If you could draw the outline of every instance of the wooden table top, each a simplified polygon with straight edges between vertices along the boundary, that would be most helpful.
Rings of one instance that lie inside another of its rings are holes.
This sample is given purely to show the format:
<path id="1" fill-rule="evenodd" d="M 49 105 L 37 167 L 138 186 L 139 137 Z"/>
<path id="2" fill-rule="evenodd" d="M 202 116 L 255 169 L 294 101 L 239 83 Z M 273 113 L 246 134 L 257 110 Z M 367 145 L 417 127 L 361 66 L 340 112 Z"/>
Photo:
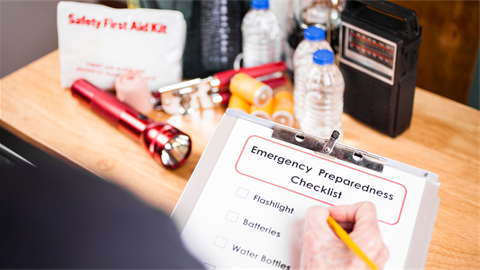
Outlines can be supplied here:
<path id="1" fill-rule="evenodd" d="M 170 213 L 173 209 L 223 113 L 223 108 L 205 110 L 190 117 L 172 116 L 159 112 L 151 112 L 148 116 L 155 120 L 168 122 L 191 136 L 193 141 L 193 151 L 189 160 L 184 166 L 172 172 L 158 164 L 143 150 L 139 144 L 117 130 L 72 97 L 69 90 L 60 88 L 59 51 L 55 51 L 0 80 L 0 125 L 21 138 L 47 152 L 68 162 L 72 162 L 110 181 L 121 185 L 149 203 Z M 480 253 L 479 249 L 480 229 L 480 112 L 461 104 L 417 88 L 415 96 L 413 116 L 411 127 L 399 137 L 393 139 L 369 128 L 347 115 L 343 115 L 344 135 L 343 143 L 358 148 L 436 173 L 441 183 L 439 194 L 441 200 L 426 266 L 430 269 L 480 269 Z"/>

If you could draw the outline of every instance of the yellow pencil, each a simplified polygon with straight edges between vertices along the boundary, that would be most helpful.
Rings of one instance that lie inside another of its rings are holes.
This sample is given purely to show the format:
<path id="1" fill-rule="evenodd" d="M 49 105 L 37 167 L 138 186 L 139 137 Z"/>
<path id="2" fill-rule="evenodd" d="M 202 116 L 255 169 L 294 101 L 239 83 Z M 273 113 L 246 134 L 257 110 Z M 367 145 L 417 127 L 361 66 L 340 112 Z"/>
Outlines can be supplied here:
<path id="1" fill-rule="evenodd" d="M 329 217 L 327 221 L 329 225 L 336 233 L 342 241 L 360 257 L 370 268 L 375 270 L 378 269 L 376 266 L 364 253 L 353 241 L 345 230 L 330 216 Z"/>

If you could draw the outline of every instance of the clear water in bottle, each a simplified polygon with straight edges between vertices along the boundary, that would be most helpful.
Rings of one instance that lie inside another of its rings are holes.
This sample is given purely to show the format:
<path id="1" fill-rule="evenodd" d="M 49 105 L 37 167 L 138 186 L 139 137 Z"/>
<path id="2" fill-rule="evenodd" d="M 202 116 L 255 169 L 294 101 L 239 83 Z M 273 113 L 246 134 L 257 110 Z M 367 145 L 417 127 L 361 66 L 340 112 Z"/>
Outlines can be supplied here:
<path id="1" fill-rule="evenodd" d="M 334 63 L 334 56 L 333 52 L 326 50 L 319 50 L 313 54 L 313 64 L 306 80 L 306 89 L 304 117 L 301 122 L 301 127 L 304 131 L 323 138 L 329 138 L 333 130 L 338 130 L 343 136 L 343 126 L 342 121 L 343 105 L 344 81 L 343 75 L 339 69 Z"/>
<path id="2" fill-rule="evenodd" d="M 294 109 L 296 120 L 301 121 L 303 117 L 305 89 L 305 81 L 310 69 L 310 67 L 313 63 L 313 53 L 321 49 L 333 51 L 330 45 L 325 39 L 325 31 L 321 28 L 314 26 L 309 26 L 304 32 L 305 39 L 301 41 L 294 53 L 293 59 L 294 73 Z"/>
<path id="3" fill-rule="evenodd" d="M 269 0 L 251 0 L 251 8 L 244 17 L 241 28 L 242 29 L 243 47 L 243 63 L 245 67 L 250 67 L 281 60 L 281 40 L 281 28 L 279 20 L 273 11 L 269 9 Z"/>

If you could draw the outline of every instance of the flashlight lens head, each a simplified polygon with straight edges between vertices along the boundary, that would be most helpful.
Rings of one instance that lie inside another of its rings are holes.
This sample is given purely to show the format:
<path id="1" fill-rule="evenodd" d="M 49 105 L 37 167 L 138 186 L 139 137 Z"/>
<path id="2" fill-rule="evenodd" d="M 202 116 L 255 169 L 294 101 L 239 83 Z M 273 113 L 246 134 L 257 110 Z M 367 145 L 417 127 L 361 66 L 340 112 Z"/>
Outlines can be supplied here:
<path id="1" fill-rule="evenodd" d="M 190 152 L 191 147 L 191 143 L 190 139 L 187 135 L 181 134 L 177 134 L 172 137 L 165 145 L 161 153 L 161 160 L 164 165 L 171 168 L 174 168 L 181 164 L 188 156 Z"/>
<path id="2" fill-rule="evenodd" d="M 156 122 L 147 126 L 147 127 L 142 134 L 141 142 L 144 147 L 152 156 L 157 162 L 161 163 L 166 167 L 170 169 L 175 169 L 185 163 L 189 156 L 191 151 L 192 143 L 191 139 L 187 134 L 166 123 Z"/>

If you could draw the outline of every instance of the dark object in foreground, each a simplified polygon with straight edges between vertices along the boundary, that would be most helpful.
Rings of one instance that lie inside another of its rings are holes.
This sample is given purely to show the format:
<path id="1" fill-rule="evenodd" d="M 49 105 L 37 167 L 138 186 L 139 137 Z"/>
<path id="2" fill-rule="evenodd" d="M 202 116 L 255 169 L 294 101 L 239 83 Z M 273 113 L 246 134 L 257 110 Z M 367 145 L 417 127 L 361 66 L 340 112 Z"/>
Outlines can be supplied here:
<path id="1" fill-rule="evenodd" d="M 143 203 L 126 191 L 85 171 L 70 167 L 60 162 L 35 162 L 35 167 L 21 161 L 13 160 L 7 164 L 0 163 L 0 217 L 1 221 L 0 232 L 0 269 L 54 269 L 58 268 L 69 269 L 139 269 L 143 268 L 154 269 L 202 269 L 201 265 L 188 254 L 183 247 L 174 224 L 167 215 Z"/>

